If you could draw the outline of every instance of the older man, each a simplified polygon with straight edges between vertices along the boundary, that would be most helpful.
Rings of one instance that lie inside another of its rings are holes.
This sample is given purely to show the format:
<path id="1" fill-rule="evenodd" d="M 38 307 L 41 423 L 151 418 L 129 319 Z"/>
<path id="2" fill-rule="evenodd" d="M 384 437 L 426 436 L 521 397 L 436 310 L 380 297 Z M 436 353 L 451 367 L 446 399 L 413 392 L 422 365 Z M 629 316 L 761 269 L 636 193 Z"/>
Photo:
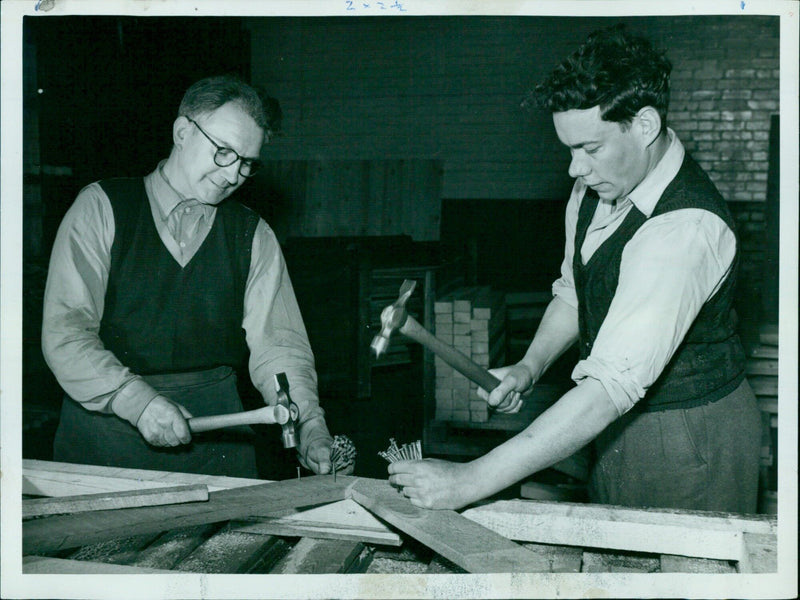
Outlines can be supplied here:
<path id="1" fill-rule="evenodd" d="M 168 157 L 148 176 L 100 181 L 83 188 L 61 224 L 53 248 L 45 294 L 42 341 L 45 358 L 66 393 L 55 441 L 54 460 L 115 466 L 255 477 L 257 473 L 253 440 L 232 431 L 191 436 L 188 417 L 242 411 L 235 371 L 249 366 L 250 379 L 268 404 L 277 401 L 273 375 L 285 371 L 300 414 L 298 451 L 301 462 L 319 474 L 329 472 L 331 439 L 318 400 L 314 359 L 280 248 L 271 229 L 256 213 L 228 198 L 258 169 L 261 146 L 269 139 L 277 113 L 254 88 L 228 76 L 203 79 L 187 89 L 172 128 L 173 147 Z"/>

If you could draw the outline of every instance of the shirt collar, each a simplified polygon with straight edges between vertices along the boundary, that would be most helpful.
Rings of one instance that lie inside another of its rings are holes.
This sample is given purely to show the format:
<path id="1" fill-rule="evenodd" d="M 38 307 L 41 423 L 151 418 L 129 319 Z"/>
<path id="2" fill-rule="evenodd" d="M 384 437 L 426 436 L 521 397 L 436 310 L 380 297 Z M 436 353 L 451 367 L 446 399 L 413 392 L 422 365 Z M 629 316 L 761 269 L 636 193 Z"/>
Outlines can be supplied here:
<path id="1" fill-rule="evenodd" d="M 191 198 L 186 198 L 171 185 L 163 170 L 166 159 L 160 162 L 155 170 L 146 177 L 146 183 L 152 191 L 152 199 L 158 209 L 159 215 L 162 221 L 166 221 L 175 208 L 184 203 L 190 203 L 199 207 L 207 218 L 214 214 L 215 206 L 205 204 Z"/>
<path id="2" fill-rule="evenodd" d="M 631 201 L 646 217 L 650 217 L 658 201 L 669 184 L 676 176 L 683 162 L 685 150 L 674 131 L 668 128 L 667 133 L 669 141 L 669 146 L 661 159 L 632 192 L 627 196 Z"/>

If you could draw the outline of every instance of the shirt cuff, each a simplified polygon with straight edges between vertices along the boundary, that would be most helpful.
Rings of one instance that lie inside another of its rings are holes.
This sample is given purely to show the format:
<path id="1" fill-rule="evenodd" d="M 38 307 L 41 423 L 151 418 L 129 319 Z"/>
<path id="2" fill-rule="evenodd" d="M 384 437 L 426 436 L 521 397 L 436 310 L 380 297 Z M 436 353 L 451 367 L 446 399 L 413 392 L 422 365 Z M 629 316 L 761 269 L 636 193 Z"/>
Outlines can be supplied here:
<path id="1" fill-rule="evenodd" d="M 628 377 L 626 378 L 624 373 L 613 365 L 596 357 L 591 356 L 586 359 L 578 362 L 573 371 L 571 377 L 578 384 L 588 377 L 600 382 L 617 410 L 619 417 L 627 412 L 645 395 L 646 391 L 641 385 Z"/>
<path id="2" fill-rule="evenodd" d="M 130 423 L 135 427 L 142 413 L 150 402 L 158 395 L 158 392 L 148 384 L 142 378 L 134 378 L 126 385 L 120 389 L 111 402 L 111 410 L 114 414 Z"/>

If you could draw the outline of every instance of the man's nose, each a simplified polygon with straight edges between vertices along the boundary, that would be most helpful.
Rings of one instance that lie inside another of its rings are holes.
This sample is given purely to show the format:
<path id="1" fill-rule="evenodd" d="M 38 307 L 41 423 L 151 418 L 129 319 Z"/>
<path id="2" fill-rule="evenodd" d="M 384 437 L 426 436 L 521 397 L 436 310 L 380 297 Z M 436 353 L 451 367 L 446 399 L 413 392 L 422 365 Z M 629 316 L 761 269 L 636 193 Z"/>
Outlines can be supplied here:
<path id="1" fill-rule="evenodd" d="M 226 167 L 221 167 L 224 176 L 230 185 L 234 185 L 238 183 L 240 177 L 241 177 L 239 173 L 240 161 L 238 160 L 232 164 Z"/>
<path id="2" fill-rule="evenodd" d="M 575 178 L 586 176 L 590 172 L 584 153 L 580 151 L 574 151 L 571 156 L 571 160 L 568 171 L 570 177 Z"/>

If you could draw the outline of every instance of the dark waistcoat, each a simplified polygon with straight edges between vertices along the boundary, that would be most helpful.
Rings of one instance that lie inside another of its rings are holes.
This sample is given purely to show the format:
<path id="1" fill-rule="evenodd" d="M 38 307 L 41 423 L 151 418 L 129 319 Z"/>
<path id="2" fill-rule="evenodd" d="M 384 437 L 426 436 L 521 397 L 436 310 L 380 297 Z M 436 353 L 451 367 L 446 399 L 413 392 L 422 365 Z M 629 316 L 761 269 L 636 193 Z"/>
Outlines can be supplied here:
<path id="1" fill-rule="evenodd" d="M 105 307 L 99 334 L 106 348 L 112 351 L 123 364 L 140 374 L 187 372 L 227 365 L 236 368 L 243 367 L 247 356 L 246 337 L 242 328 L 244 291 L 249 271 L 252 242 L 258 219 L 255 213 L 235 202 L 225 201 L 218 207 L 213 225 L 201 247 L 185 267 L 179 265 L 164 246 L 156 229 L 143 181 L 139 178 L 102 180 L 101 185 L 110 199 L 115 221 L 115 235 L 111 250 L 110 272 L 105 298 Z"/>
<path id="2" fill-rule="evenodd" d="M 637 406 L 642 410 L 660 410 L 696 406 L 718 400 L 734 390 L 744 378 L 744 353 L 736 331 L 736 318 L 732 307 L 739 257 L 738 246 L 731 271 L 719 290 L 704 305 L 668 364 Z M 580 358 L 588 358 L 600 328 L 606 316 L 618 284 L 621 256 L 626 245 L 648 218 L 634 206 L 619 227 L 595 252 L 586 265 L 582 264 L 580 250 L 599 200 L 595 190 L 588 189 L 580 207 L 576 232 L 573 268 L 579 306 Z M 659 200 L 650 218 L 678 209 L 695 208 L 709 211 L 717 215 L 735 232 L 735 224 L 724 200 L 708 177 L 687 153 L 680 169 Z"/>

